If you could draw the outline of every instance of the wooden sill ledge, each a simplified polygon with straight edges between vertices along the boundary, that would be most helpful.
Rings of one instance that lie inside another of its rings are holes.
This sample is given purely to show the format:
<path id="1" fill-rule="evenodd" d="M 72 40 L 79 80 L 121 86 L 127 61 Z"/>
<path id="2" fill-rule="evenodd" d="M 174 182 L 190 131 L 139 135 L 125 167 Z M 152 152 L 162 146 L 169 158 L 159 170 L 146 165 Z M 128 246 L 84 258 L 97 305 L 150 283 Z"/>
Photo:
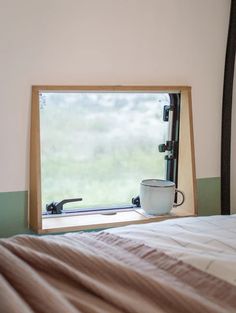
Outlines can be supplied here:
<path id="1" fill-rule="evenodd" d="M 156 222 L 172 218 L 194 216 L 186 212 L 181 212 L 181 214 L 170 213 L 169 215 L 155 216 L 145 216 L 141 209 L 135 210 L 118 212 L 115 214 L 110 215 L 102 214 L 90 214 L 80 215 L 64 216 L 49 217 L 51 218 L 44 217 L 42 220 L 42 229 L 38 229 L 38 233 L 41 234 L 60 232 L 75 231 L 100 229 L 114 227 L 123 226 L 131 224 L 139 224 L 143 223 Z"/>

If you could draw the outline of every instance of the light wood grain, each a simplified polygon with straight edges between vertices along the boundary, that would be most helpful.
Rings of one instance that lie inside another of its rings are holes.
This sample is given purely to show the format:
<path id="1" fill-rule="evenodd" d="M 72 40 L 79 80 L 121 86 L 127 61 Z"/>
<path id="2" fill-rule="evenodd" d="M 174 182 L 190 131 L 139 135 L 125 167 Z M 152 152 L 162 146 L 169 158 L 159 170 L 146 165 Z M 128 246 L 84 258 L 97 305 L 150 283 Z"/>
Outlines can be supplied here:
<path id="1" fill-rule="evenodd" d="M 196 214 L 196 182 L 195 169 L 192 116 L 191 97 L 191 87 L 187 86 L 45 86 L 32 86 L 31 134 L 30 147 L 30 177 L 29 220 L 30 228 L 39 233 L 45 233 L 76 230 L 105 228 L 125 225 L 133 223 L 144 223 L 152 221 L 158 221 L 169 218 L 187 216 L 192 216 Z M 183 206 L 173 209 L 173 214 L 149 219 L 138 212 L 119 212 L 115 215 L 101 215 L 101 214 L 77 216 L 71 216 L 55 218 L 42 218 L 41 188 L 40 137 L 39 93 L 43 92 L 56 92 L 61 92 L 82 91 L 107 92 L 177 92 L 181 94 L 180 138 L 179 158 L 178 183 L 179 189 L 183 190 L 186 196 L 186 200 Z"/>
<path id="2" fill-rule="evenodd" d="M 110 92 L 115 91 L 120 92 L 137 91 L 153 92 L 157 91 L 158 92 L 178 92 L 191 90 L 191 86 L 147 86 L 144 85 L 140 86 L 131 86 L 133 85 L 127 86 L 122 85 L 110 86 L 97 85 L 95 86 L 73 86 L 67 85 L 69 86 L 46 85 L 47 86 L 41 85 L 36 85 L 32 87 L 34 90 L 50 92 L 56 92 L 54 91 L 61 92 L 59 91 L 64 92 L 69 91 L 67 92 L 76 91 L 80 92 L 85 91 L 95 91 L 97 92 L 110 91 Z"/>
<path id="3" fill-rule="evenodd" d="M 180 129 L 179 142 L 179 147 L 178 182 L 178 188 L 184 192 L 185 196 L 185 201 L 183 205 L 172 210 L 177 214 L 191 214 L 197 214 L 196 195 L 196 178 L 195 169 L 194 146 L 193 127 L 192 112 L 191 89 L 181 91 Z"/>
<path id="4" fill-rule="evenodd" d="M 40 158 L 40 136 L 39 113 L 39 92 L 36 88 L 32 88 L 32 96 L 31 117 L 31 121 L 30 144 L 30 177 L 29 200 L 29 224 L 31 229 L 35 231 L 39 231 L 42 227 L 41 206 L 41 181 Z"/>
<path id="5" fill-rule="evenodd" d="M 105 215 L 99 214 L 85 215 L 63 216 L 51 217 L 47 218 L 43 218 L 43 225 L 42 229 L 37 232 L 41 234 L 55 232 L 79 231 L 89 229 L 100 229 L 123 226 L 131 224 L 137 224 L 155 222 L 162 221 L 167 219 L 179 217 L 174 214 L 174 213 L 167 215 L 149 217 L 145 217 L 139 210 L 132 210 L 134 211 L 122 212 L 118 212 L 114 215 Z M 191 216 L 186 214 L 187 215 L 179 215 L 181 217 L 186 216 Z"/>

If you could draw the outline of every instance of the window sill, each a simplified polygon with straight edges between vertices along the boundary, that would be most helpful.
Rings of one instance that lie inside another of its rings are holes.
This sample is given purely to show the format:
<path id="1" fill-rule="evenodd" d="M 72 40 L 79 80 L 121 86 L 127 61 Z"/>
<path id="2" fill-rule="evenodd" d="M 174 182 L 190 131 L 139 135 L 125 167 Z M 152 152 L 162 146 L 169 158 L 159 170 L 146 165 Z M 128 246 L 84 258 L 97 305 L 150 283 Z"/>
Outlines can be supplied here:
<path id="1" fill-rule="evenodd" d="M 118 212 L 114 214 L 88 214 L 80 215 L 62 216 L 58 216 L 47 218 L 42 218 L 42 228 L 37 231 L 39 234 L 43 234 L 59 232 L 90 230 L 100 229 L 114 227 L 118 227 L 127 225 L 132 224 L 138 224 L 145 223 L 156 222 L 172 218 L 191 216 L 195 216 L 193 214 L 189 214 L 189 212 L 185 212 L 181 211 L 178 215 L 175 213 L 171 213 L 167 215 L 157 216 L 145 216 L 141 209 L 137 209 L 128 211 Z"/>

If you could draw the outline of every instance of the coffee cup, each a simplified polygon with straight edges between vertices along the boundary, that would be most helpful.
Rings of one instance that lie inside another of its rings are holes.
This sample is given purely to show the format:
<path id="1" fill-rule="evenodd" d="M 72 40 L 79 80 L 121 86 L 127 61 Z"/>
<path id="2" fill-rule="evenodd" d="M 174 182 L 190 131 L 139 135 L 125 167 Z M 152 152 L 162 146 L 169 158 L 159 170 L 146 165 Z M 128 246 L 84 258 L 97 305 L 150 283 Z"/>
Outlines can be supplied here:
<path id="1" fill-rule="evenodd" d="M 147 214 L 154 215 L 162 215 L 169 214 L 172 208 L 179 206 L 183 204 L 185 199 L 184 193 L 176 188 L 174 182 L 168 180 L 152 179 L 146 179 L 141 182 L 140 187 L 140 201 L 141 207 Z M 180 193 L 182 197 L 180 203 L 174 203 L 175 199 L 176 193 Z"/>

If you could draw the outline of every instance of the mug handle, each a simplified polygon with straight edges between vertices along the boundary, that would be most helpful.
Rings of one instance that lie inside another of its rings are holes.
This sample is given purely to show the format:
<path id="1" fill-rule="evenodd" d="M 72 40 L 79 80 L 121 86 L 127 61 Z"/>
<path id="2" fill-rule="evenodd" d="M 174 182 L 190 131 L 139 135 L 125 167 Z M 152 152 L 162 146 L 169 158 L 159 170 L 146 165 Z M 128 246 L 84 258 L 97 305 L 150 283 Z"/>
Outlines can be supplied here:
<path id="1" fill-rule="evenodd" d="M 173 207 L 177 207 L 183 204 L 185 200 L 185 196 L 183 192 L 177 189 L 175 191 L 176 193 L 180 193 L 182 196 L 182 200 L 179 204 L 175 203 L 174 203 Z"/>

